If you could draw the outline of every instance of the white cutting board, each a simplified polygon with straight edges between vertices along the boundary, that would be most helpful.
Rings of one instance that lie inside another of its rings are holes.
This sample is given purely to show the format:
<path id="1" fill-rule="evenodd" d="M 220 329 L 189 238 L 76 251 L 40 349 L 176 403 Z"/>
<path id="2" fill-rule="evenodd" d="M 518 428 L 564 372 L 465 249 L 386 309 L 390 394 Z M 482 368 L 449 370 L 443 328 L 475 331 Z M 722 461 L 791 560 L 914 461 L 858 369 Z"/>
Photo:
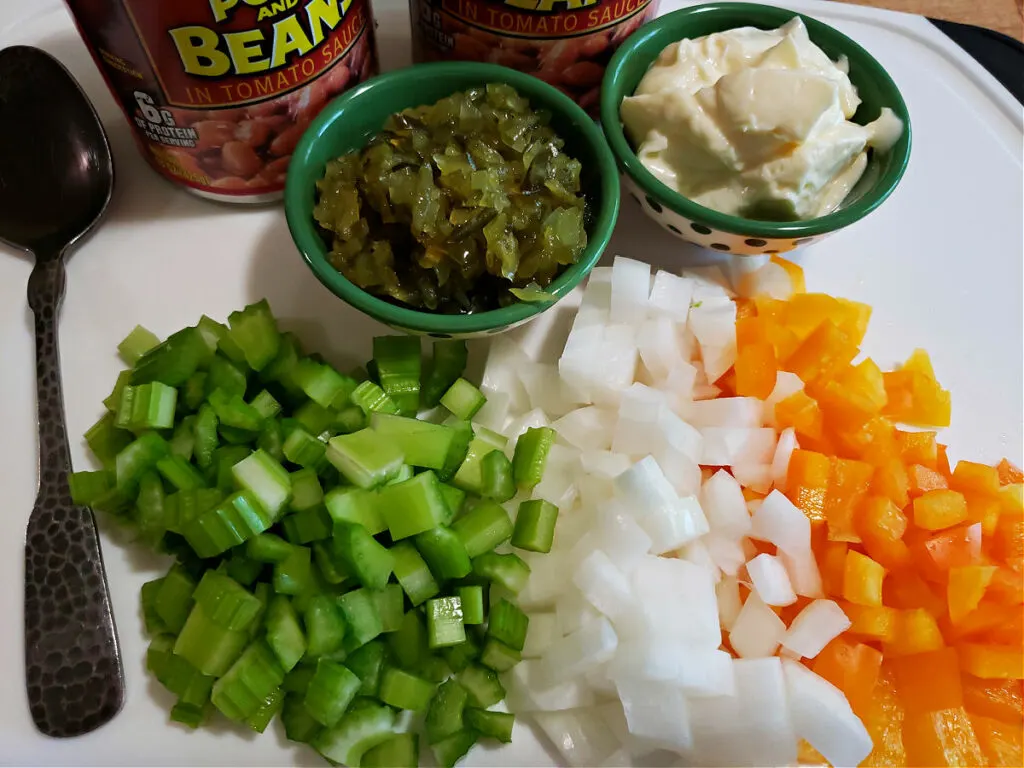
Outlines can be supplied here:
<path id="1" fill-rule="evenodd" d="M 1005 455 L 1020 463 L 1022 451 L 1022 263 L 1024 259 L 1021 106 L 991 77 L 923 18 L 813 0 L 793 0 L 784 6 L 819 17 L 861 43 L 889 70 L 906 98 L 914 129 L 913 155 L 905 179 L 889 201 L 865 220 L 800 254 L 810 289 L 850 297 L 875 307 L 864 350 L 886 368 L 921 346 L 930 350 L 940 381 L 953 392 L 953 424 L 944 436 L 954 461 L 962 456 L 992 462 Z M 76 468 L 89 466 L 80 436 L 98 417 L 119 368 L 114 346 L 137 323 L 163 336 L 208 314 L 217 317 L 266 296 L 285 326 L 300 333 L 307 344 L 339 362 L 359 363 L 370 356 L 370 338 L 385 330 L 334 298 L 310 275 L 291 243 L 281 209 L 244 210 L 203 202 L 161 180 L 147 168 L 128 136 L 128 128 L 58 0 L 0 0 L 0 46 L 31 43 L 53 53 L 75 74 L 96 105 L 110 135 L 117 165 L 117 188 L 105 223 L 71 258 L 60 334 L 66 406 Z M 31 263 L 0 245 L 0 485 L 4 502 L 0 531 L 0 765 L 169 765 L 268 766 L 324 764 L 311 750 L 287 744 L 278 728 L 259 736 L 228 727 L 192 732 L 167 722 L 170 697 L 146 677 L 138 593 L 141 583 L 158 575 L 159 563 L 104 536 L 103 545 L 127 677 L 127 704 L 114 721 L 92 734 L 68 742 L 42 738 L 32 727 L 23 690 L 22 593 L 24 532 L 36 485 L 32 332 L 24 294 Z M 721 258 L 678 242 L 649 223 L 634 203 L 627 198 L 608 257 L 617 252 L 673 269 Z M 517 724 L 514 743 L 500 749 L 476 748 L 465 764 L 485 766 L 556 766 L 555 756 L 527 727 Z M 404 0 L 375 0 L 383 67 L 393 68 L 410 63 L 408 13 Z M 663 12 L 688 3 L 662 2 Z"/>

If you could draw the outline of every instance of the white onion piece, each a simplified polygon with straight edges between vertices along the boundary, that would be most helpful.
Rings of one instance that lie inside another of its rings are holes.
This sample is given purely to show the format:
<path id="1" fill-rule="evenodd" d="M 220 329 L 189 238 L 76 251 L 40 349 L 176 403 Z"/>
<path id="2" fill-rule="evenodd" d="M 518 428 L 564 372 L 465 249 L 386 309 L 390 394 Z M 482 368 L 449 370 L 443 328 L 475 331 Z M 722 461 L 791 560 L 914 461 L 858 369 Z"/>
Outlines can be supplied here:
<path id="1" fill-rule="evenodd" d="M 508 337 L 499 337 L 490 342 L 480 388 L 486 393 L 503 392 L 509 397 L 509 405 L 513 412 L 520 413 L 528 409 L 528 398 L 519 378 L 518 371 L 522 365 L 531 362 L 520 346 Z"/>
<path id="2" fill-rule="evenodd" d="M 737 287 L 740 295 L 750 298 L 764 296 L 779 300 L 787 300 L 794 294 L 794 285 L 789 273 L 779 264 L 769 261 L 754 271 L 745 273 L 738 282 Z"/>
<path id="3" fill-rule="evenodd" d="M 730 644 L 741 658 L 755 658 L 772 656 L 778 648 L 786 631 L 786 626 L 778 616 L 755 593 L 751 593 L 747 598 L 729 633 Z"/>
<path id="4" fill-rule="evenodd" d="M 646 318 L 651 282 L 650 267 L 647 263 L 619 256 L 614 258 L 611 274 L 611 322 L 638 325 Z"/>
<path id="5" fill-rule="evenodd" d="M 810 522 L 806 515 L 791 502 L 787 497 L 777 490 L 773 490 L 764 499 L 751 519 L 752 525 L 750 536 L 776 545 L 781 551 L 789 553 L 799 553 L 810 549 Z"/>
<path id="6" fill-rule="evenodd" d="M 609 558 L 605 553 L 598 549 L 593 551 L 582 559 L 572 576 L 573 583 L 579 588 L 583 596 L 590 604 L 613 622 L 617 626 L 619 621 L 626 620 L 632 615 L 635 600 L 628 577 Z"/>
<path id="7" fill-rule="evenodd" d="M 542 557 L 530 561 L 531 572 L 526 585 L 518 596 L 518 603 L 523 610 L 528 612 L 553 607 L 566 588 L 566 580 L 565 575 L 568 565 L 567 555 L 556 550 Z M 556 528 L 555 545 L 560 544 L 558 527 Z M 559 515 L 560 524 L 569 515 Z"/>
<path id="8" fill-rule="evenodd" d="M 687 320 L 695 286 L 694 281 L 690 278 L 674 275 L 666 270 L 660 270 L 655 273 L 649 296 L 648 308 L 651 315 L 663 315 L 683 325 Z"/>
<path id="9" fill-rule="evenodd" d="M 776 422 L 775 415 L 775 407 L 778 403 L 797 392 L 802 391 L 804 387 L 802 380 L 795 374 L 785 371 L 779 371 L 776 378 L 776 382 L 772 392 L 764 402 L 764 423 L 769 426 L 775 426 Z"/>
<path id="10" fill-rule="evenodd" d="M 774 454 L 776 440 L 775 431 L 769 428 L 704 427 L 701 431 L 703 438 L 703 446 L 700 464 L 707 466 L 731 466 L 738 463 L 769 464 Z"/>
<path id="11" fill-rule="evenodd" d="M 522 654 L 525 659 L 541 658 L 555 640 L 561 637 L 556 616 L 553 612 L 536 612 L 529 615 L 529 627 Z"/>
<path id="12" fill-rule="evenodd" d="M 555 366 L 550 364 L 529 363 L 523 365 L 519 371 L 519 377 L 526 391 L 532 408 L 542 411 L 552 417 L 560 416 L 575 408 L 573 393 L 566 387 Z"/>
<path id="13" fill-rule="evenodd" d="M 812 549 L 808 548 L 797 550 L 791 554 L 781 550 L 779 552 L 779 558 L 786 568 L 789 575 L 791 584 L 797 595 L 812 598 L 819 598 L 824 596 L 821 576 Z"/>
<path id="14" fill-rule="evenodd" d="M 872 749 L 872 738 L 861 721 L 852 710 L 843 693 L 837 688 L 796 661 L 782 660 L 782 665 L 789 710 L 797 737 L 805 739 L 834 766 L 857 766 L 868 756 Z"/>
<path id="15" fill-rule="evenodd" d="M 578 463 L 579 451 L 556 443 L 550 447 L 542 479 L 533 490 L 533 497 L 546 500 L 560 508 L 570 507 L 577 494 L 575 483 Z"/>
<path id="16" fill-rule="evenodd" d="M 588 450 L 581 451 L 580 458 L 580 466 L 587 474 L 610 478 L 614 478 L 626 471 L 633 464 L 628 456 L 604 450 Z"/>
<path id="17" fill-rule="evenodd" d="M 764 553 L 749 561 L 746 565 L 753 587 L 758 596 L 769 606 L 784 606 L 793 604 L 798 598 L 793 590 L 785 567 L 776 556 Z"/>
<path id="18" fill-rule="evenodd" d="M 503 433 L 508 439 L 506 447 L 506 453 L 510 458 L 514 454 L 515 440 L 529 429 L 548 426 L 550 421 L 546 414 L 539 409 L 533 409 L 511 420 L 507 425 Z"/>
<path id="19" fill-rule="evenodd" d="M 583 679 L 575 679 L 552 685 L 546 676 L 546 669 L 541 661 L 527 659 L 518 664 L 504 677 L 508 695 L 506 701 L 509 711 L 516 713 L 543 711 L 559 711 L 591 706 L 597 701 L 590 687 Z"/>
<path id="20" fill-rule="evenodd" d="M 656 422 L 658 433 L 666 446 L 690 459 L 695 464 L 699 462 L 702 455 L 703 437 L 699 431 L 666 406 L 661 408 L 656 417 Z"/>
<path id="21" fill-rule="evenodd" d="M 793 620 L 782 641 L 783 647 L 793 652 L 797 657 L 815 658 L 829 642 L 851 626 L 851 622 L 838 604 L 831 600 L 818 599 L 808 604 Z"/>
<path id="22" fill-rule="evenodd" d="M 729 576 L 735 576 L 748 558 L 740 542 L 741 541 L 712 533 L 707 536 L 703 540 L 713 561 L 722 572 Z"/>
<path id="23" fill-rule="evenodd" d="M 608 673 L 613 680 L 631 679 L 664 682 L 680 689 L 685 695 L 696 697 L 731 695 L 735 693 L 734 673 L 730 654 L 724 650 L 689 647 L 678 641 L 662 636 L 628 640 L 621 644 L 615 658 L 608 665 Z"/>
<path id="24" fill-rule="evenodd" d="M 721 632 L 718 616 L 717 602 L 713 580 L 707 571 L 686 561 L 648 556 L 636 564 L 630 579 L 642 615 L 640 620 L 626 630 L 633 637 L 644 637 L 644 632 L 657 636 L 667 636 L 694 648 L 717 649 L 721 642 Z"/>
<path id="25" fill-rule="evenodd" d="M 584 509 L 592 509 L 603 503 L 608 499 L 614 496 L 615 488 L 613 478 L 603 475 L 588 474 L 578 467 L 575 476 L 575 486 L 578 492 L 577 502 Z"/>
<path id="26" fill-rule="evenodd" d="M 652 551 L 656 554 L 672 551 L 708 532 L 708 524 L 696 499 L 692 497 L 680 498 L 653 457 L 647 457 L 616 478 L 616 488 L 620 498 L 635 511 L 638 522 L 652 539 Z"/>
<path id="27" fill-rule="evenodd" d="M 473 423 L 481 425 L 503 435 L 507 423 L 511 404 L 511 397 L 506 391 L 482 390 L 487 399 L 482 408 L 473 416 Z"/>
<path id="28" fill-rule="evenodd" d="M 669 482 L 680 497 L 695 496 L 699 493 L 700 489 L 701 474 L 700 467 L 690 456 L 668 445 L 662 445 L 655 450 L 652 455 L 662 469 Z"/>
<path id="29" fill-rule="evenodd" d="M 580 307 L 581 310 L 590 308 L 610 312 L 611 304 L 611 286 L 612 266 L 600 266 L 594 268 L 588 277 Z"/>
<path id="30" fill-rule="evenodd" d="M 558 439 L 581 450 L 607 450 L 611 444 L 612 431 L 616 420 L 616 414 L 612 410 L 593 406 L 587 406 L 570 411 L 550 425 L 557 431 Z"/>
<path id="31" fill-rule="evenodd" d="M 586 708 L 552 712 L 536 712 L 531 716 L 568 765 L 574 768 L 591 768 L 602 763 L 622 746 L 599 712 L 594 708 Z"/>
<path id="32" fill-rule="evenodd" d="M 742 486 L 758 493 L 768 493 L 773 485 L 771 464 L 758 464 L 734 463 L 731 469 L 737 480 Z"/>
<path id="33" fill-rule="evenodd" d="M 568 385 L 580 391 L 590 402 L 615 404 L 622 393 L 634 380 L 638 356 L 635 340 L 635 330 L 627 325 L 607 325 L 572 331 L 559 361 L 559 372 Z"/>
<path id="34" fill-rule="evenodd" d="M 738 538 L 747 534 L 751 527 L 751 521 L 740 484 L 730 473 L 724 470 L 718 470 L 710 479 L 703 483 L 700 493 L 700 502 L 708 521 L 711 531 L 728 538 Z"/>
<path id="35" fill-rule="evenodd" d="M 652 541 L 649 535 L 639 524 L 628 508 L 619 501 L 610 500 L 598 508 L 596 524 L 592 529 L 599 546 L 620 569 L 627 573 L 651 551 Z"/>
<path id="36" fill-rule="evenodd" d="M 789 464 L 793 451 L 799 447 L 795 432 L 792 428 L 787 428 L 780 433 L 771 465 L 771 481 L 778 490 L 785 492 Z"/>
<path id="37" fill-rule="evenodd" d="M 579 590 L 575 588 L 570 588 L 562 593 L 555 603 L 555 612 L 559 637 L 564 637 L 576 632 L 590 621 L 594 621 L 600 618 L 600 614 L 589 603 Z"/>
<path id="38" fill-rule="evenodd" d="M 724 346 L 701 345 L 701 359 L 707 380 L 711 385 L 716 382 L 735 364 L 737 352 L 734 342 Z M 694 400 L 710 399 L 717 396 L 721 390 L 716 387 L 710 387 L 703 392 L 702 398 L 695 387 Z"/>
<path id="39" fill-rule="evenodd" d="M 610 622 L 604 616 L 596 618 L 587 617 L 577 630 L 556 641 L 541 660 L 545 667 L 545 675 L 554 685 L 583 675 L 588 671 L 612 658 L 617 647 L 618 639 L 615 631 Z"/>
<path id="40" fill-rule="evenodd" d="M 677 327 L 669 316 L 658 316 L 647 320 L 640 326 L 637 336 L 638 351 L 643 364 L 654 380 L 660 382 L 666 379 L 674 366 L 682 357 Z"/>
<path id="41" fill-rule="evenodd" d="M 703 539 L 698 539 L 683 546 L 678 553 L 678 557 L 704 569 L 711 575 L 716 586 L 722 575 L 721 571 L 715 563 Z"/>
<path id="42" fill-rule="evenodd" d="M 716 427 L 739 427 L 754 428 L 762 426 L 763 403 L 755 397 L 730 397 L 694 402 L 690 407 L 686 415 L 689 423 L 698 428 L 707 426 Z"/>
<path id="43" fill-rule="evenodd" d="M 688 749 L 692 742 L 686 698 L 680 688 L 667 683 L 629 678 L 616 679 L 617 689 L 630 733 L 639 748 L 648 750 L 665 749 L 680 751 Z"/>
<path id="44" fill-rule="evenodd" d="M 694 398 L 694 388 L 697 382 L 698 370 L 685 357 L 680 359 L 674 364 L 661 388 L 666 399 L 666 403 L 671 410 L 678 415 L 685 414 Z"/>
<path id="45" fill-rule="evenodd" d="M 742 607 L 739 589 L 739 583 L 735 576 L 723 576 L 716 586 L 716 596 L 720 623 L 723 629 L 729 632 L 733 627 Z M 533 631 L 531 617 L 531 632 Z"/>

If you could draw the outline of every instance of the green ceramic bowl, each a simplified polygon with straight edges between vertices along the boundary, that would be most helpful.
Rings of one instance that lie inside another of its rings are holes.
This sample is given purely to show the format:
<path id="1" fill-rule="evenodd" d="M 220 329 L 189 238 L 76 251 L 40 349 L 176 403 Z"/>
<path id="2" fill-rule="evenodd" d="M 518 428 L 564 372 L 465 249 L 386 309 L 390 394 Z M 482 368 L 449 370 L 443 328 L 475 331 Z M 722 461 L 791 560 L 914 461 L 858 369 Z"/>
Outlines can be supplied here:
<path id="1" fill-rule="evenodd" d="M 447 315 L 413 310 L 373 296 L 347 280 L 330 264 L 327 247 L 312 216 L 318 179 L 322 179 L 327 161 L 362 147 L 382 127 L 387 117 L 405 108 L 433 103 L 452 93 L 492 82 L 506 83 L 517 89 L 535 108 L 550 111 L 552 128 L 565 140 L 565 151 L 582 163 L 582 186 L 588 197 L 587 231 L 589 243 L 577 263 L 565 269 L 547 289 L 561 299 L 583 280 L 598 261 L 610 239 L 618 215 L 620 190 L 615 160 L 598 126 L 579 106 L 555 88 L 531 76 L 495 65 L 460 62 L 419 65 L 394 71 L 364 82 L 328 104 L 305 132 L 292 157 L 285 190 L 285 208 L 291 235 L 311 271 L 332 293 L 368 315 L 399 330 L 441 338 L 474 336 L 500 332 L 527 322 L 555 303 L 520 303 L 501 309 L 466 315 Z"/>
<path id="2" fill-rule="evenodd" d="M 707 248 L 742 255 L 753 255 L 783 252 L 816 241 L 865 217 L 885 201 L 899 183 L 908 164 L 911 148 L 911 132 L 908 111 L 898 88 L 883 67 L 861 46 L 831 27 L 812 18 L 781 8 L 757 4 L 722 2 L 684 8 L 652 20 L 628 38 L 616 52 L 605 73 L 601 97 L 601 117 L 604 131 L 624 175 L 625 186 L 647 215 L 676 236 Z M 623 98 L 633 93 L 652 62 L 666 46 L 681 39 L 698 37 L 743 26 L 774 30 L 797 15 L 802 17 L 812 40 L 834 61 L 844 54 L 849 60 L 850 78 L 862 101 L 852 120 L 863 125 L 878 117 L 882 107 L 889 107 L 904 123 L 904 132 L 895 146 L 885 153 L 870 151 L 866 172 L 839 208 L 831 214 L 806 221 L 784 222 L 762 221 L 723 214 L 693 202 L 660 182 L 642 165 L 625 136 L 618 112 Z"/>

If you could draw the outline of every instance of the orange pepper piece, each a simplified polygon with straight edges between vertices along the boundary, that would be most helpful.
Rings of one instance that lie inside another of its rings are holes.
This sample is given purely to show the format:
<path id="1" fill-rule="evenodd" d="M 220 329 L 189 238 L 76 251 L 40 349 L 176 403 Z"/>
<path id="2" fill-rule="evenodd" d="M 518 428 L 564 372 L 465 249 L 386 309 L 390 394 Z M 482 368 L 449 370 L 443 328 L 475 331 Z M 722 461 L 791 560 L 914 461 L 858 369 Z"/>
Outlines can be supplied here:
<path id="1" fill-rule="evenodd" d="M 900 368 L 900 370 L 920 373 L 931 379 L 936 379 L 933 365 L 926 350 L 917 347 L 912 353 L 905 363 Z"/>
<path id="2" fill-rule="evenodd" d="M 952 476 L 948 456 L 947 446 L 938 442 L 937 447 L 936 469 L 941 475 L 946 478 L 947 482 L 951 480 Z"/>
<path id="3" fill-rule="evenodd" d="M 922 535 L 920 539 L 908 542 L 912 558 L 920 573 L 929 581 L 944 581 L 947 573 L 951 568 L 979 564 L 981 555 L 980 548 L 981 531 L 977 524 L 962 525 L 931 535 Z"/>
<path id="4" fill-rule="evenodd" d="M 864 548 L 869 556 L 890 570 L 903 567 L 910 562 L 910 550 L 902 539 L 907 529 L 908 521 L 901 511 L 888 499 L 882 496 L 869 496 L 860 506 L 856 523 Z"/>
<path id="5" fill-rule="evenodd" d="M 950 488 L 962 492 L 973 492 L 995 496 L 999 496 L 1000 482 L 998 470 L 993 467 L 979 463 L 960 460 L 953 471 L 950 483 Z"/>
<path id="6" fill-rule="evenodd" d="M 900 509 L 904 508 L 909 502 L 909 476 L 906 469 L 898 459 L 890 459 L 877 466 L 872 482 L 872 488 L 874 492 L 889 499 Z"/>
<path id="7" fill-rule="evenodd" d="M 735 364 L 735 395 L 766 399 L 772 393 L 776 382 L 778 367 L 774 349 L 770 343 L 763 342 L 739 347 Z"/>
<path id="8" fill-rule="evenodd" d="M 1001 514 L 991 538 L 991 551 L 993 556 L 1001 560 L 1019 573 L 1024 565 L 1024 517 L 1005 512 Z"/>
<path id="9" fill-rule="evenodd" d="M 951 709 L 916 714 L 906 713 L 902 728 L 903 742 L 906 752 L 907 765 L 935 768 L 942 766 L 985 766 L 985 758 L 970 720 L 965 710 L 960 707 Z"/>
<path id="10" fill-rule="evenodd" d="M 868 305 L 846 299 L 838 298 L 841 309 L 841 316 L 837 323 L 843 331 L 855 345 L 860 346 L 866 333 L 872 312 L 872 308 Z"/>
<path id="11" fill-rule="evenodd" d="M 937 469 L 937 449 L 936 432 L 929 431 L 913 432 L 907 432 L 896 430 L 896 437 L 900 452 L 900 457 L 905 464 L 920 464 L 932 469 Z"/>
<path id="12" fill-rule="evenodd" d="M 1006 606 L 988 598 L 983 598 L 977 608 L 955 624 L 949 623 L 948 628 L 944 628 L 944 635 L 949 641 L 970 640 L 984 641 L 990 639 L 994 642 L 1005 644 L 1013 642 L 1024 643 L 1024 636 L 1019 619 L 1016 628 L 1016 636 L 1013 616 L 1008 617 Z"/>
<path id="13" fill-rule="evenodd" d="M 909 495 L 913 498 L 934 490 L 948 489 L 948 483 L 945 477 L 935 470 L 919 464 L 908 466 Z"/>
<path id="14" fill-rule="evenodd" d="M 859 709 L 855 707 L 855 712 L 859 715 L 872 738 L 873 750 L 861 765 L 867 766 L 904 766 L 908 765 L 903 739 L 903 724 L 905 716 L 902 704 L 896 694 L 894 677 L 888 664 L 883 664 L 879 677 L 869 701 L 865 707 Z"/>
<path id="15" fill-rule="evenodd" d="M 819 569 L 822 577 L 823 589 L 827 595 L 838 596 L 843 596 L 846 558 L 849 550 L 847 542 L 827 542 L 823 548 L 823 555 L 819 556 Z"/>
<path id="16" fill-rule="evenodd" d="M 880 564 L 863 554 L 854 550 L 849 550 L 846 555 L 844 567 L 843 582 L 843 597 L 850 602 L 860 605 L 871 606 L 882 606 L 882 592 L 886 569 Z"/>
<path id="17" fill-rule="evenodd" d="M 1024 515 L 1024 484 L 1018 483 L 1002 486 L 1000 489 L 999 498 L 1006 511 L 1013 514 Z"/>
<path id="18" fill-rule="evenodd" d="M 810 451 L 797 449 L 792 453 L 787 474 L 786 494 L 793 503 L 804 512 L 813 524 L 824 522 L 824 509 L 832 463 L 828 456 Z"/>
<path id="19" fill-rule="evenodd" d="M 856 365 L 848 366 L 831 379 L 818 388 L 816 394 L 829 420 L 838 426 L 857 427 L 880 412 L 887 401 L 882 372 L 870 357 Z"/>
<path id="20" fill-rule="evenodd" d="M 891 417 L 896 421 L 915 426 L 930 427 L 941 427 L 948 426 L 950 422 L 951 401 L 949 392 L 941 388 L 935 379 L 917 371 L 904 369 L 883 374 L 887 396 L 887 404 L 882 412 Z"/>
<path id="21" fill-rule="evenodd" d="M 784 367 L 798 376 L 805 382 L 834 375 L 853 360 L 859 349 L 832 320 L 825 320 L 815 329 L 785 361 Z"/>
<path id="22" fill-rule="evenodd" d="M 989 766 L 1004 766 L 1016 768 L 1024 764 L 1024 732 L 1021 728 L 999 720 L 969 713 L 970 719 L 980 746 Z"/>
<path id="23" fill-rule="evenodd" d="M 1019 647 L 978 643 L 961 643 L 956 646 L 962 670 L 966 673 L 985 679 L 1024 679 L 1024 651 Z"/>
<path id="24" fill-rule="evenodd" d="M 884 604 L 900 609 L 923 608 L 937 618 L 944 615 L 946 611 L 944 598 L 935 593 L 926 581 L 914 570 L 904 568 L 895 571 L 887 576 L 883 589 Z"/>
<path id="25" fill-rule="evenodd" d="M 828 540 L 838 541 L 859 542 L 860 538 L 855 527 L 856 512 L 869 490 L 874 471 L 872 465 L 862 462 L 844 459 L 835 459 L 833 463 L 825 502 L 824 513 L 828 529 Z"/>
<path id="26" fill-rule="evenodd" d="M 1024 483 L 1024 472 L 1013 464 L 1006 458 L 1004 457 L 996 467 L 999 479 L 1000 485 L 1006 485 Z"/>
<path id="27" fill-rule="evenodd" d="M 889 662 L 893 671 L 897 692 L 908 714 L 917 714 L 962 707 L 964 703 L 960 669 L 956 649 L 947 647 L 923 653 L 894 658 Z"/>
<path id="28" fill-rule="evenodd" d="M 994 643 L 1002 645 L 1011 645 L 1019 648 L 1024 646 L 1024 612 L 1018 610 L 1011 612 L 1008 617 L 1004 606 L 1002 620 L 988 632 L 987 639 Z"/>
<path id="29" fill-rule="evenodd" d="M 962 674 L 962 687 L 965 707 L 970 714 L 992 718 L 1020 726 L 1024 724 L 1024 693 L 1021 681 L 1002 679 L 991 680 L 978 678 L 968 674 Z"/>
<path id="30" fill-rule="evenodd" d="M 838 300 L 830 295 L 819 293 L 802 293 L 791 297 L 786 301 L 781 319 L 785 326 L 792 330 L 801 340 L 808 338 L 823 322 L 832 322 L 838 326 L 840 319 L 843 315 L 843 310 Z"/>
<path id="31" fill-rule="evenodd" d="M 770 262 L 782 267 L 786 272 L 790 278 L 794 294 L 799 293 L 804 293 L 806 290 L 805 278 L 803 269 L 798 265 L 777 255 L 770 256 Z"/>
<path id="32" fill-rule="evenodd" d="M 1007 567 L 996 567 L 987 593 L 995 602 L 1011 606 L 1024 604 L 1024 581 L 1020 574 Z"/>
<path id="33" fill-rule="evenodd" d="M 775 407 L 776 426 L 780 431 L 791 427 L 800 437 L 809 437 L 820 439 L 823 433 L 823 415 L 818 403 L 803 391 L 798 391 L 777 403 Z"/>
<path id="34" fill-rule="evenodd" d="M 858 643 L 842 637 L 836 637 L 826 646 L 812 662 L 812 670 L 844 692 L 855 711 L 861 711 L 868 705 L 880 673 L 883 657 L 880 651 L 864 643 Z"/>
<path id="35" fill-rule="evenodd" d="M 968 516 L 966 500 L 962 494 L 956 491 L 946 490 L 932 490 L 913 500 L 913 519 L 916 526 L 932 531 L 946 529 L 966 521 Z"/>
<path id="36" fill-rule="evenodd" d="M 955 624 L 959 623 L 978 607 L 997 570 L 995 566 L 974 565 L 950 568 L 948 576 L 947 591 L 948 612 L 951 622 Z"/>
<path id="37" fill-rule="evenodd" d="M 844 612 L 851 621 L 851 625 L 847 632 L 853 635 L 870 640 L 885 642 L 891 642 L 896 632 L 899 615 L 896 609 L 884 606 L 865 606 L 847 602 L 843 602 L 841 606 Z"/>
<path id="38" fill-rule="evenodd" d="M 935 617 L 924 608 L 915 608 L 899 612 L 894 633 L 891 641 L 883 644 L 883 652 L 886 657 L 892 657 L 917 654 L 942 648 L 945 644 L 942 634 Z"/>
<path id="39" fill-rule="evenodd" d="M 1000 518 L 1001 506 L 999 498 L 987 495 L 968 491 L 963 493 L 967 504 L 968 521 L 981 524 L 984 536 L 991 536 L 995 531 Z"/>

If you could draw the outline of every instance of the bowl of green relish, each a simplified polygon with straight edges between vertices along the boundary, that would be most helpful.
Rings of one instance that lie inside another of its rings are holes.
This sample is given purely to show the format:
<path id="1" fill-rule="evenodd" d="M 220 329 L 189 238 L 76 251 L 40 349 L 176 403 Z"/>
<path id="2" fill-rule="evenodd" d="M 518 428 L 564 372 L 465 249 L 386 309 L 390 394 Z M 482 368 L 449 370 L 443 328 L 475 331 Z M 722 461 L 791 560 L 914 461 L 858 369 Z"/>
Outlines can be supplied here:
<path id="1" fill-rule="evenodd" d="M 387 73 L 357 86 L 328 104 L 308 128 L 292 156 L 285 192 L 286 216 L 295 245 L 318 280 L 335 295 L 375 319 L 402 331 L 439 337 L 468 337 L 501 332 L 535 318 L 575 288 L 598 262 L 610 239 L 618 214 L 620 190 L 615 160 L 598 125 L 565 94 L 537 78 L 500 66 L 467 62 L 419 65 Z"/>

